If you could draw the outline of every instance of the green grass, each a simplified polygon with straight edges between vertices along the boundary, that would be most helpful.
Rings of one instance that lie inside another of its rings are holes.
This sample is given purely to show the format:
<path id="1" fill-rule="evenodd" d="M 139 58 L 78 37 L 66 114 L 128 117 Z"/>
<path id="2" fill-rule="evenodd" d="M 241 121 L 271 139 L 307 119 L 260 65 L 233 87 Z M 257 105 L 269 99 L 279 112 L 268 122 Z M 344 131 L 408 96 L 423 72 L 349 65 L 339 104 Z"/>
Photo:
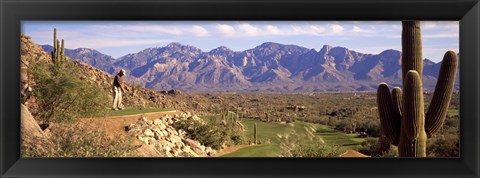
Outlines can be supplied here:
<path id="1" fill-rule="evenodd" d="M 448 115 L 451 116 L 458 116 L 459 114 L 459 110 L 457 109 L 451 109 L 448 111 Z"/>
<path id="2" fill-rule="evenodd" d="M 172 111 L 175 109 L 169 108 L 147 108 L 143 109 L 133 108 L 127 108 L 123 110 L 108 110 L 106 115 L 109 116 L 116 116 L 131 115 L 147 113 L 158 112 L 168 111 Z M 105 116 L 101 113 L 98 114 L 93 117 L 100 117 Z"/>
<path id="3" fill-rule="evenodd" d="M 359 147 L 360 147 L 362 142 L 365 141 L 365 138 L 357 138 L 357 134 L 346 134 L 336 130 L 328 126 L 322 125 L 317 129 L 317 133 L 327 144 L 334 145 L 342 146 L 351 149 L 355 149 Z"/>
<path id="4" fill-rule="evenodd" d="M 295 133 L 301 134 L 306 133 L 305 128 L 309 127 L 313 127 L 317 130 L 316 135 L 322 138 L 327 144 L 334 145 L 338 145 L 353 149 L 360 146 L 360 144 L 366 139 L 362 138 L 355 138 L 358 136 L 355 134 L 345 134 L 330 127 L 325 125 L 315 124 L 299 121 L 293 122 L 293 127 L 289 124 L 273 123 L 269 123 L 248 119 L 243 119 L 242 122 L 246 127 L 246 133 L 247 138 L 253 138 L 253 128 L 254 123 L 257 123 L 257 134 L 258 138 L 263 144 L 248 147 L 240 149 L 235 152 L 221 156 L 224 157 L 277 157 L 281 153 L 280 142 L 277 135 L 280 134 L 284 134 L 288 132 L 295 128 Z M 268 139 L 269 143 L 265 143 Z"/>
<path id="5" fill-rule="evenodd" d="M 257 145 L 244 148 L 240 149 L 235 152 L 221 156 L 224 157 L 278 157 L 280 152 L 281 152 L 281 148 L 277 145 L 271 144 L 267 144 L 269 145 Z"/>

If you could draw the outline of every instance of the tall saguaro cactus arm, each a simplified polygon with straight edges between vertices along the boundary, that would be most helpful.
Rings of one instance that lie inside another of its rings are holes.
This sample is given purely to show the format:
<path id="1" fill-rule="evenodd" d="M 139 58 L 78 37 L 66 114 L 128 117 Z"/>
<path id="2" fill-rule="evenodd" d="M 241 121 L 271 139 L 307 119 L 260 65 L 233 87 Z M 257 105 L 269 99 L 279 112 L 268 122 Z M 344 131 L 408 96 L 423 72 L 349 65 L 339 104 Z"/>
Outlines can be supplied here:
<path id="1" fill-rule="evenodd" d="M 55 63 L 57 59 L 57 49 L 58 51 L 57 46 L 57 32 L 55 27 L 54 30 L 54 34 L 53 45 L 52 58 L 52 62 L 54 62 Z"/>
<path id="2" fill-rule="evenodd" d="M 402 74 L 404 84 L 405 82 L 405 76 L 409 70 L 413 70 L 417 71 L 421 79 L 422 78 L 423 70 L 422 42 L 422 38 L 420 25 L 420 21 L 403 21 L 402 24 L 402 64 Z"/>
<path id="3" fill-rule="evenodd" d="M 391 95 L 387 84 L 385 83 L 381 83 L 378 88 L 377 93 L 377 100 L 379 115 L 381 121 L 381 125 L 382 131 L 385 135 L 387 140 L 394 145 L 398 145 L 399 139 L 400 130 L 399 126 L 400 124 L 400 120 L 399 115 L 397 116 L 395 112 L 393 104 Z"/>
<path id="4" fill-rule="evenodd" d="M 424 111 L 424 102 L 422 82 L 418 72 L 414 70 L 410 70 L 405 77 L 405 83 L 403 99 L 403 105 L 401 125 L 401 134 L 399 146 L 399 156 L 404 157 L 426 157 L 426 135 L 424 127 L 425 118 Z"/>
<path id="5" fill-rule="evenodd" d="M 428 136 L 430 137 L 436 134 L 441 128 L 446 117 L 453 92 L 454 85 L 457 66 L 458 64 L 458 58 L 456 53 L 452 51 L 446 52 L 442 61 L 438 79 L 435 89 L 433 97 L 430 105 L 426 114 L 425 129 Z"/>
<path id="6" fill-rule="evenodd" d="M 394 113 L 396 114 L 398 118 L 401 118 L 402 108 L 402 91 L 399 87 L 395 87 L 392 91 L 392 100 L 394 109 Z"/>
<path id="7" fill-rule="evenodd" d="M 422 87 L 422 83 L 418 72 L 414 70 L 410 70 L 407 74 L 405 78 L 405 83 L 409 83 L 404 87 L 403 106 L 401 128 L 404 132 L 406 137 L 409 139 L 415 139 L 418 137 L 420 130 L 423 130 L 424 124 L 424 105 L 423 100 L 424 102 Z"/>

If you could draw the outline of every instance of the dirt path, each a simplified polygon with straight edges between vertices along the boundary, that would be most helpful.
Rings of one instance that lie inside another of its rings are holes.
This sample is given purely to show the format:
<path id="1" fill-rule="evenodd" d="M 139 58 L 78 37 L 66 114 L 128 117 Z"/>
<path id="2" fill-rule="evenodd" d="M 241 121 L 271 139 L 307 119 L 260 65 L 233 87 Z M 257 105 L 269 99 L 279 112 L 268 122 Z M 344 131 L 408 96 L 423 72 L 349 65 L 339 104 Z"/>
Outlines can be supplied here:
<path id="1" fill-rule="evenodd" d="M 118 116 L 97 117 L 93 118 L 82 118 L 78 120 L 80 124 L 91 128 L 105 131 L 110 138 L 115 138 L 119 136 L 127 136 L 127 132 L 125 131 L 125 127 L 135 122 L 143 115 L 149 120 L 153 120 L 161 117 L 165 115 L 173 115 L 181 113 L 181 111 L 168 111 L 156 112 L 141 114 Z M 141 144 L 140 142 L 135 144 Z"/>
<path id="2" fill-rule="evenodd" d="M 339 156 L 341 157 L 370 157 L 370 156 L 365 155 L 357 151 L 353 150 L 349 149 L 351 150 L 348 150 L 344 153 Z"/>
<path id="3" fill-rule="evenodd" d="M 246 147 L 252 146 L 254 145 L 234 145 L 218 151 L 217 152 L 214 156 L 215 157 L 219 157 L 227 154 L 232 153 L 238 150 Z"/>

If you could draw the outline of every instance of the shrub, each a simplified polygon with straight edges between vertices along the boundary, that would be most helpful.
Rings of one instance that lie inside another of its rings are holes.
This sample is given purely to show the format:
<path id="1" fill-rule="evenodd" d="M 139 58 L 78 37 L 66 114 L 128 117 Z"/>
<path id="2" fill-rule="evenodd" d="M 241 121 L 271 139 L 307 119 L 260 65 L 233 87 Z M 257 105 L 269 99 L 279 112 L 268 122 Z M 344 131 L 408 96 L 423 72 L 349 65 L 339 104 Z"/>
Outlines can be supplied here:
<path id="1" fill-rule="evenodd" d="M 179 121 L 174 123 L 173 125 L 177 130 L 182 129 L 186 131 L 186 136 L 194 140 L 198 141 L 205 146 L 209 146 L 215 149 L 220 149 L 225 142 L 229 140 L 229 130 L 225 127 L 218 127 L 217 125 L 206 123 L 208 124 L 202 124 L 201 122 L 193 120 L 185 120 Z"/>
<path id="2" fill-rule="evenodd" d="M 364 154 L 369 155 L 373 155 L 374 151 L 375 152 L 378 141 L 378 138 L 366 138 L 366 140 L 365 141 L 361 143 L 361 147 L 358 151 Z"/>
<path id="3" fill-rule="evenodd" d="M 379 157 L 396 157 L 400 156 L 398 154 L 398 147 L 394 146 L 391 146 L 389 150 L 382 155 L 379 155 Z"/>
<path id="4" fill-rule="evenodd" d="M 427 151 L 428 157 L 458 157 L 459 155 L 459 140 L 458 136 L 454 135 L 446 135 L 444 136 L 439 136 L 429 139 L 427 143 Z"/>
<path id="5" fill-rule="evenodd" d="M 232 143 L 232 144 L 237 145 L 248 144 L 249 142 L 249 140 L 243 133 L 239 132 L 230 132 L 230 139 Z"/>
<path id="6" fill-rule="evenodd" d="M 368 135 L 374 137 L 379 137 L 380 135 L 380 124 L 378 120 L 374 120 L 370 119 L 362 123 L 360 127 L 363 128 Z"/>
<path id="7" fill-rule="evenodd" d="M 341 154 L 345 152 L 345 150 L 339 146 L 332 146 L 325 144 L 321 138 L 315 136 L 315 128 L 308 128 L 306 134 L 296 134 L 295 130 L 291 129 L 289 133 L 283 135 L 279 135 L 281 151 L 281 156 L 286 157 L 337 157 Z"/>
<path id="8" fill-rule="evenodd" d="M 122 157 L 127 155 L 133 148 L 131 145 L 131 138 L 122 137 L 113 139 L 108 137 L 105 132 L 86 128 L 79 125 L 72 125 L 68 124 L 53 129 L 50 136 L 44 139 L 36 140 L 35 143 L 29 142 L 22 142 L 22 156 L 25 157 Z"/>
<path id="9" fill-rule="evenodd" d="M 311 143 L 301 143 L 295 146 L 291 151 L 291 156 L 294 157 L 337 157 L 345 151 L 345 150 L 338 146 L 330 146 L 319 141 Z"/>
<path id="10" fill-rule="evenodd" d="M 108 100 L 106 96 L 101 94 L 97 86 L 84 81 L 80 80 L 80 76 L 85 75 L 70 61 L 63 61 L 65 62 L 54 64 L 49 64 L 42 62 L 32 62 L 29 69 L 36 84 L 35 84 L 33 93 L 38 101 L 38 109 L 35 113 L 36 118 L 40 119 L 43 123 L 48 123 L 53 121 L 58 122 L 67 121 L 71 121 L 75 118 L 89 116 L 99 112 L 104 109 Z"/>

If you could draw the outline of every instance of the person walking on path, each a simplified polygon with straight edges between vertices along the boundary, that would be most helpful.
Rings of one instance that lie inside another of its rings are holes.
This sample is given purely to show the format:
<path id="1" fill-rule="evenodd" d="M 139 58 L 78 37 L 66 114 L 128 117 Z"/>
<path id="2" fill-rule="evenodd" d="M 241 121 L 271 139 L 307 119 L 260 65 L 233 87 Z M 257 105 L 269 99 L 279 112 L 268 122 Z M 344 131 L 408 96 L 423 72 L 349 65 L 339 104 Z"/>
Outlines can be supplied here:
<path id="1" fill-rule="evenodd" d="M 115 110 L 123 110 L 124 108 L 123 104 L 122 103 L 122 95 L 124 92 L 124 85 L 123 76 L 127 74 L 126 73 L 124 69 L 121 69 L 119 73 L 115 76 L 113 83 L 113 104 L 112 109 Z"/>

